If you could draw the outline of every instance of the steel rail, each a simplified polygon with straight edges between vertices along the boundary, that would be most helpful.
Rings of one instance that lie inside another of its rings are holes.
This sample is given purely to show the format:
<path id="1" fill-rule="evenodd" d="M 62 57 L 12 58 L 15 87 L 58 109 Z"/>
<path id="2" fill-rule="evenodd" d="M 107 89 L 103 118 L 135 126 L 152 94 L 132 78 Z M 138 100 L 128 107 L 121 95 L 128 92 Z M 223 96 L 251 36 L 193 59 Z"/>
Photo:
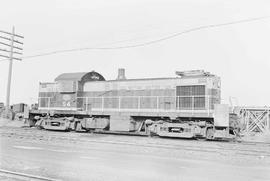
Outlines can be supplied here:
<path id="1" fill-rule="evenodd" d="M 253 145 L 251 146 L 258 145 L 265 145 L 270 146 L 270 143 L 264 142 L 247 141 L 231 141 L 227 142 L 219 141 L 212 140 L 214 141 L 205 141 L 205 143 L 208 142 L 208 143 L 215 142 L 220 144 L 233 145 L 248 145 L 246 146 Z M 59 136 L 60 134 L 63 138 L 66 137 L 70 138 L 71 137 L 61 135 L 62 134 L 62 132 L 56 132 L 50 131 L 50 135 L 55 136 Z M 41 136 L 43 135 L 42 132 L 47 132 L 47 130 L 37 130 L 41 132 L 38 134 L 35 133 L 35 136 Z M 192 139 L 190 140 L 182 140 L 180 141 L 185 141 L 192 142 L 190 141 L 200 142 L 200 141 L 196 139 Z M 36 130 L 25 128 L 26 129 L 31 132 L 38 131 Z M 25 131 L 24 134 L 21 135 L 25 136 L 28 135 Z M 17 130 L 22 128 L 14 128 L 14 130 Z M 8 133 L 12 133 L 13 135 L 13 132 L 5 132 Z M 170 144 L 166 144 L 162 143 L 165 145 L 169 145 Z M 100 133 L 96 133 L 94 134 L 98 134 Z M 0 133 L 1 135 L 1 130 Z M 162 139 L 164 138 L 159 138 Z M 16 134 L 18 134 L 17 132 Z M 63 134 L 65 134 L 64 132 Z M 78 134 L 80 134 L 79 132 Z M 82 132 L 81 134 L 83 134 Z M 128 134 L 127 136 L 129 136 Z M 139 134 L 138 136 L 140 136 Z"/>
<path id="2" fill-rule="evenodd" d="M 260 146 L 258 145 L 264 146 L 265 145 L 270 146 L 270 143 L 263 142 L 245 141 L 233 141 L 229 142 L 217 141 L 213 140 L 211 141 L 202 141 L 205 143 L 211 143 L 215 142 L 220 144 L 231 145 L 243 145 L 248 146 L 252 145 L 252 146 L 256 145 Z M 61 135 L 66 133 L 62 132 L 56 132 L 45 130 L 40 130 L 24 128 L 26 130 L 31 132 L 38 131 L 39 131 L 39 134 L 35 133 L 35 136 L 43 136 L 48 132 L 50 132 L 50 136 L 58 136 L 62 138 L 65 138 L 72 139 L 71 137 L 66 135 Z M 19 134 L 18 136 L 32 136 L 34 135 L 29 135 L 28 132 L 26 132 L 20 133 L 20 135 L 17 131 L 15 134 Z M 192 141 L 200 143 L 200 141 L 196 139 L 185 140 L 181 139 L 183 140 L 179 139 L 182 141 L 192 142 Z M 5 132 L 5 133 L 14 135 L 14 133 L 15 132 L 9 131 Z M 0 134 L 4 136 L 3 130 L 2 132 L 0 127 Z M 13 130 L 16 130 L 21 129 L 23 128 L 13 128 Z M 170 145 L 172 144 L 167 144 L 161 143 L 164 145 Z M 159 138 L 162 139 L 170 139 L 168 138 Z M 75 133 L 78 134 L 85 134 L 83 133 Z M 96 133 L 94 134 L 98 134 L 100 133 Z M 47 134 L 46 137 L 48 136 Z M 128 134 L 127 136 L 129 136 Z M 74 136 L 73 138 L 75 138 Z M 150 144 L 152 144 L 151 142 Z M 59 136 L 60 135 L 62 136 Z M 176 145 L 177 147 L 177 144 Z"/>
<path id="3" fill-rule="evenodd" d="M 0 176 L 5 176 L 9 178 L 12 177 L 10 178 L 14 178 L 29 179 L 39 181 L 60 181 L 59 179 L 55 179 L 47 177 L 44 177 L 42 176 L 29 174 L 18 172 L 2 169 L 0 169 Z"/>
<path id="4" fill-rule="evenodd" d="M 242 141 L 238 142 L 240 141 L 224 142 L 216 141 L 212 140 L 214 141 L 204 141 L 204 143 L 211 143 L 215 142 L 220 144 L 231 145 L 243 145 L 248 146 L 253 145 L 251 146 L 257 145 L 261 145 L 266 146 L 264 145 L 270 146 L 270 143 L 249 141 L 250 142 Z M 39 131 L 39 134 L 35 133 L 35 136 L 43 136 L 48 132 L 50 132 L 50 136 L 52 137 L 67 138 L 71 140 L 72 139 L 76 137 L 73 137 L 73 138 L 68 135 L 61 135 L 66 133 L 61 132 L 56 132 L 44 130 L 29 129 L 25 128 L 27 130 L 31 132 L 38 131 Z M 19 136 L 28 136 L 32 137 L 34 135 L 29 135 L 28 132 L 24 132 L 19 134 L 17 131 L 15 134 L 11 131 L 9 131 L 4 133 L 14 135 L 18 134 L 16 135 Z M 192 141 L 200 143 L 201 142 L 195 139 L 190 139 L 192 140 L 180 140 L 183 141 L 192 142 Z M 15 130 L 21 129 L 23 128 L 12 128 Z M 4 136 L 4 134 L 1 130 L 0 133 L 0 134 Z M 166 144 L 162 143 L 162 145 L 172 145 L 170 144 Z M 170 139 L 168 138 L 159 138 L 162 139 Z M 84 134 L 82 133 L 75 133 L 78 134 Z M 96 133 L 94 134 L 98 134 L 100 133 Z M 151 143 L 149 144 L 153 144 L 155 143 Z M 176 147 L 177 145 L 176 143 L 176 145 L 174 144 Z M 48 136 L 47 134 L 46 137 Z"/>
<path id="5" fill-rule="evenodd" d="M 172 144 L 156 143 L 146 143 L 148 144 L 140 143 L 132 143 L 128 141 L 117 141 L 101 140 L 95 141 L 97 140 L 92 140 L 80 139 L 72 138 L 69 136 L 65 136 L 57 134 L 52 134 L 51 136 L 55 141 L 60 140 L 66 139 L 66 140 L 82 142 L 89 143 L 101 143 L 119 145 L 141 146 L 143 147 L 158 148 L 170 149 L 181 150 L 191 151 L 204 152 L 219 153 L 218 151 L 222 150 L 223 151 L 230 151 L 234 152 L 234 154 L 246 155 L 255 156 L 259 156 L 257 155 L 262 154 L 265 156 L 270 156 L 270 151 L 249 149 L 247 148 L 226 148 L 225 145 L 209 146 L 211 145 L 207 146 L 200 147 L 200 145 L 195 146 L 187 145 Z M 27 139 L 34 137 L 33 135 L 25 134 L 21 134 L 15 133 L 19 135 L 16 135 L 12 134 L 12 136 L 19 136 L 21 140 L 24 136 Z M 35 134 L 35 136 L 38 139 L 39 136 L 45 136 L 41 134 Z M 241 146 L 240 145 L 236 143 L 233 144 Z M 8 136 L 5 134 L 1 136 Z M 47 136 L 48 140 L 51 140 L 48 138 Z"/>

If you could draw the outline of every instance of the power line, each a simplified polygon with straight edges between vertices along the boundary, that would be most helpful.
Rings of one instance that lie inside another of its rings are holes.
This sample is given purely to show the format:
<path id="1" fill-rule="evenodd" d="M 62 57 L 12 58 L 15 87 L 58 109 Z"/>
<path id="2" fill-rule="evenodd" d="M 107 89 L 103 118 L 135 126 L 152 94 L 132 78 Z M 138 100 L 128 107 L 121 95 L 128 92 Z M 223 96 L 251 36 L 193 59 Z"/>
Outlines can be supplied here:
<path id="1" fill-rule="evenodd" d="M 13 41 L 11 39 L 3 36 L 0 36 L 0 39 L 8 40 L 9 41 Z M 22 45 L 24 43 L 17 41 L 19 40 L 14 40 L 13 39 L 14 43 L 18 43 Z"/>
<path id="2" fill-rule="evenodd" d="M 77 51 L 94 50 L 106 50 L 125 49 L 134 48 L 146 46 L 164 41 L 189 33 L 197 31 L 204 29 L 217 28 L 219 27 L 232 25 L 237 24 L 245 23 L 255 21 L 257 21 L 270 18 L 270 16 L 266 16 L 262 17 L 252 18 L 235 21 L 225 23 L 215 24 L 206 25 L 193 28 L 180 32 L 172 34 L 168 36 L 154 40 L 142 43 L 135 44 L 131 45 L 120 46 L 110 47 L 91 47 L 77 48 L 61 50 L 58 50 L 50 52 L 33 55 L 21 57 L 23 59 L 28 59 L 38 57 L 51 55 L 63 53 L 73 52 Z M 0 61 L 4 61 L 5 59 L 1 60 Z"/>
<path id="3" fill-rule="evenodd" d="M 6 52 L 10 53 L 11 51 L 5 49 L 1 49 L 0 47 L 0 51 Z M 22 55 L 23 53 L 15 51 L 13 51 L 13 54 L 17 54 Z"/>
<path id="4" fill-rule="evenodd" d="M 0 53 L 0 57 L 9 58 L 11 58 L 9 56 L 1 55 Z M 17 60 L 21 60 L 19 61 L 23 60 L 21 58 L 17 58 L 13 57 L 12 59 Z M 14 53 L 14 52 L 13 51 L 13 53 Z"/>
<path id="5" fill-rule="evenodd" d="M 0 32 L 6 34 L 16 36 L 14 37 L 25 38 L 23 36 L 16 34 L 12 34 L 12 33 L 1 30 L 0 31 Z"/>
<path id="6" fill-rule="evenodd" d="M 6 43 L 0 42 L 0 44 L 10 47 L 12 46 Z M 19 47 L 13 46 L 14 49 L 23 50 L 23 49 Z"/>

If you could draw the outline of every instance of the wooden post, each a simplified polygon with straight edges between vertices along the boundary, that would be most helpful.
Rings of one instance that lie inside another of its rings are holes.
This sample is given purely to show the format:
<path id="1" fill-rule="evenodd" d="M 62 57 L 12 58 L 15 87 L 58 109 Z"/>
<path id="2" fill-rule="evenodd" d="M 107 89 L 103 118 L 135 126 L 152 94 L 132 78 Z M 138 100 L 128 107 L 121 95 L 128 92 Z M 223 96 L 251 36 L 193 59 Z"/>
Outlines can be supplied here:
<path id="1" fill-rule="evenodd" d="M 10 57 L 9 65 L 8 80 L 7 86 L 6 101 L 6 106 L 8 110 L 10 106 L 10 96 L 11 80 L 12 72 L 13 56 L 13 49 L 14 39 L 15 29 L 13 25 L 12 32 L 10 46 L 10 55 L 9 59 Z"/>

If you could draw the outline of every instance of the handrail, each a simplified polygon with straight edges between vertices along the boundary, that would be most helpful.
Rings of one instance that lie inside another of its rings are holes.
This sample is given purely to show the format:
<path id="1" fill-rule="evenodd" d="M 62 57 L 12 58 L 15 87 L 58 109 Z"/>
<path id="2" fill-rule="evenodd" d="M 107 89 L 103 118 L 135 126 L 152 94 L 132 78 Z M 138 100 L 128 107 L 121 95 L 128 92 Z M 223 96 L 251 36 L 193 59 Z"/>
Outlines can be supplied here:
<path id="1" fill-rule="evenodd" d="M 115 109 L 119 111 L 124 110 L 130 110 L 130 109 L 138 111 L 148 110 L 159 111 L 181 111 L 188 110 L 192 112 L 192 115 L 195 111 L 202 110 L 206 111 L 209 115 L 211 111 L 209 110 L 213 110 L 210 99 L 216 96 L 202 95 L 196 95 L 194 96 L 98 96 L 76 97 L 76 100 L 71 101 L 74 109 L 82 109 L 86 111 L 93 110 L 98 110 L 102 111 Z M 68 109 L 72 108 L 71 104 L 68 105 L 61 101 L 53 101 L 51 97 L 39 97 L 39 108 L 43 108 L 50 109 L 62 107 L 62 108 L 66 107 Z M 130 98 L 138 100 L 134 101 L 129 104 L 124 104 L 123 101 L 125 98 L 130 99 Z M 191 98 L 190 101 L 181 102 L 181 98 Z M 201 102 L 196 102 L 195 98 L 206 98 Z M 143 101 L 148 98 L 152 99 L 151 102 Z M 45 99 L 43 103 L 41 105 L 41 99 Z M 200 106 L 201 103 L 204 106 Z M 105 102 L 109 100 L 110 102 Z M 76 106 L 74 106 L 75 101 Z"/>
<path id="2" fill-rule="evenodd" d="M 192 96 L 94 96 L 78 97 L 76 98 L 115 98 L 122 97 L 127 98 L 125 97 L 130 98 L 134 98 L 138 97 L 149 98 L 154 97 L 152 98 L 159 97 L 161 98 L 168 97 L 174 98 L 179 97 L 213 97 L 215 96 L 203 95 L 196 95 Z"/>

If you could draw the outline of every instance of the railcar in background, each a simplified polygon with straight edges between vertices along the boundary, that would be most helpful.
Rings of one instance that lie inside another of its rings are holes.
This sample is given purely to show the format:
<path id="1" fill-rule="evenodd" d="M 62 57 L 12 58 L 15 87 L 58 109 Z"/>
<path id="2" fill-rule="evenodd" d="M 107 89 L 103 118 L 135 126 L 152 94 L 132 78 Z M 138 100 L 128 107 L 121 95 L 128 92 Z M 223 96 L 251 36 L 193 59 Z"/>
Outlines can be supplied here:
<path id="1" fill-rule="evenodd" d="M 220 77 L 201 70 L 176 72 L 176 77 L 162 78 L 126 79 L 124 69 L 119 69 L 117 80 L 107 80 L 100 74 L 94 71 L 83 73 L 65 73 L 60 75 L 51 83 L 40 83 L 39 88 L 39 95 L 38 110 L 30 110 L 30 118 L 36 121 L 40 127 L 51 130 L 64 130 L 89 131 L 107 133 L 120 133 L 140 135 L 156 135 L 166 137 L 195 138 L 198 137 L 210 139 L 223 138 L 230 138 L 229 115 L 229 111 L 228 106 L 220 104 L 221 98 L 221 94 Z"/>

